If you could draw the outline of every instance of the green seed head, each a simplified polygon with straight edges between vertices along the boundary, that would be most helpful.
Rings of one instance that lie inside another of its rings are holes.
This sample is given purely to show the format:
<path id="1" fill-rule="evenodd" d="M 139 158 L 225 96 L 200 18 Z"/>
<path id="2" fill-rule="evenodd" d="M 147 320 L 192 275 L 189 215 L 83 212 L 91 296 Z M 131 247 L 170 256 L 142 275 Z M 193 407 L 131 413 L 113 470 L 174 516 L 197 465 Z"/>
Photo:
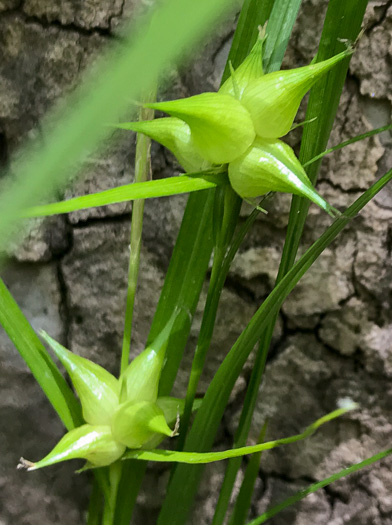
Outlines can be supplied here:
<path id="1" fill-rule="evenodd" d="M 144 401 L 135 403 L 131 401 L 120 405 L 113 418 L 111 427 L 112 431 L 112 435 L 115 440 L 129 448 L 140 448 L 157 435 L 173 436 L 173 432 L 169 427 L 167 423 L 162 409 L 155 403 Z"/>
<path id="2" fill-rule="evenodd" d="M 264 138 L 275 139 L 283 136 L 289 132 L 291 128 L 302 98 L 318 79 L 327 72 L 336 64 L 349 55 L 353 51 L 347 50 L 325 61 L 296 69 L 273 72 L 251 82 L 245 90 L 241 99 L 242 104 L 247 108 L 252 118 L 257 135 Z"/>
<path id="3" fill-rule="evenodd" d="M 72 430 L 66 434 L 46 457 L 35 463 L 29 462 L 22 458 L 17 468 L 26 468 L 30 471 L 49 466 L 64 461 L 74 459 L 85 459 L 91 464 L 96 467 L 109 465 L 121 457 L 124 452 L 126 447 L 113 439 L 110 426 L 95 426 L 87 424 Z"/>
<path id="4" fill-rule="evenodd" d="M 172 117 L 151 120 L 118 124 L 117 127 L 133 131 L 144 134 L 163 145 L 173 153 L 180 164 L 186 172 L 196 172 L 207 168 L 208 164 L 199 154 L 192 140 L 190 128 L 185 121 Z"/>
<path id="5" fill-rule="evenodd" d="M 50 346 L 67 371 L 70 377 L 81 402 L 83 412 L 83 416 L 86 422 L 92 425 L 109 425 L 113 413 L 119 402 L 120 385 L 119 381 L 115 377 L 102 367 L 85 358 L 72 353 L 57 342 L 44 332 L 41 332 L 41 336 Z"/>
<path id="6" fill-rule="evenodd" d="M 88 460 L 87 466 L 106 466 L 116 461 L 122 456 L 126 447 L 137 448 L 144 446 L 157 446 L 164 436 L 174 436 L 176 431 L 169 428 L 167 421 L 173 423 L 183 409 L 184 401 L 169 397 L 157 399 L 158 385 L 166 350 L 175 322 L 180 314 L 184 314 L 184 310 L 176 309 L 164 328 L 155 339 L 129 366 L 121 378 L 122 386 L 121 396 L 123 404 L 120 404 L 120 382 L 104 369 L 88 360 L 73 354 L 42 332 L 42 336 L 51 347 L 64 365 L 74 384 L 82 403 L 84 418 L 90 423 L 69 431 L 48 455 L 36 464 L 23 459 L 18 467 L 33 470 L 71 459 L 80 458 Z"/>
<path id="7" fill-rule="evenodd" d="M 255 44 L 247 57 L 241 64 L 230 76 L 224 83 L 219 90 L 219 93 L 231 95 L 239 100 L 241 100 L 244 91 L 249 85 L 253 81 L 259 78 L 263 75 L 262 56 L 265 39 L 265 35 L 263 31 L 259 36 Z"/>
<path id="8" fill-rule="evenodd" d="M 335 210 L 316 192 L 299 161 L 290 146 L 279 140 L 257 138 L 251 148 L 229 165 L 228 173 L 230 182 L 234 190 L 243 198 L 251 198 L 260 196 L 272 191 L 292 193 L 307 198 L 332 215 L 336 215 Z"/>
<path id="9" fill-rule="evenodd" d="M 205 93 L 191 97 L 167 102 L 145 104 L 150 108 L 163 111 L 186 122 L 190 128 L 193 142 L 200 156 L 213 164 L 222 164 L 227 163 L 243 153 L 252 143 L 255 137 L 255 133 L 252 120 L 246 108 L 232 96 L 219 93 Z"/>

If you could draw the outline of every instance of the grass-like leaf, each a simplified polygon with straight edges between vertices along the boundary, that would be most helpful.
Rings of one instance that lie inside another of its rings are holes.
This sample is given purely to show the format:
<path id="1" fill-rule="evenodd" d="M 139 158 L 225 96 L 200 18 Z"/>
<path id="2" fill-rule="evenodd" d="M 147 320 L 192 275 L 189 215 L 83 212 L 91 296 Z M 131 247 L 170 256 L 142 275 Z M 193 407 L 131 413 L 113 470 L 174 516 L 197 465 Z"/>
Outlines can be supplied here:
<path id="1" fill-rule="evenodd" d="M 281 65 L 288 43 L 302 0 L 276 0 L 273 6 L 267 27 L 267 38 L 265 46 L 263 65 L 265 71 L 269 73 L 280 69 Z"/>
<path id="2" fill-rule="evenodd" d="M 214 188 L 218 186 L 228 184 L 225 167 L 218 169 L 213 169 L 195 173 L 151 181 L 133 183 L 96 193 L 73 198 L 68 200 L 34 207 L 22 212 L 22 217 L 38 217 L 69 213 L 75 211 L 133 200 L 164 197 Z"/>
<path id="3" fill-rule="evenodd" d="M 10 224 L 21 211 L 35 204 L 44 197 L 50 198 L 56 188 L 62 186 L 78 168 L 80 164 L 95 147 L 99 141 L 107 136 L 111 131 L 107 123 L 118 121 L 121 114 L 129 105 L 130 100 L 135 100 L 175 61 L 182 61 L 209 31 L 222 12 L 233 4 L 233 0 L 198 0 L 169 0 L 158 4 L 148 15 L 127 27 L 122 36 L 96 64 L 81 86 L 65 99 L 60 107 L 51 112 L 43 124 L 45 141 L 36 142 L 23 150 L 12 165 L 16 178 L 10 179 L 3 185 L 4 191 L 0 198 L 0 245 L 8 239 Z"/>
<path id="4" fill-rule="evenodd" d="M 73 393 L 28 321 L 3 282 L 0 278 L 0 322 L 21 356 L 24 360 L 67 429 L 70 430 L 82 423 L 81 412 L 81 408 Z"/>
<path id="5" fill-rule="evenodd" d="M 384 126 L 377 128 L 351 138 L 345 141 L 322 152 L 303 164 L 304 168 L 305 167 L 319 160 L 325 156 L 329 154 L 339 150 L 345 147 L 355 143 L 392 129 L 392 123 Z"/>
<path id="6" fill-rule="evenodd" d="M 238 67 L 247 56 L 251 50 L 255 42 L 258 35 L 258 27 L 264 25 L 270 17 L 271 11 L 276 0 L 245 0 L 243 4 L 230 50 L 222 78 L 222 84 L 231 75 L 230 63 L 234 69 Z"/>
<path id="7" fill-rule="evenodd" d="M 328 422 L 339 417 L 356 408 L 354 404 L 347 408 L 339 408 L 328 414 L 320 418 L 307 427 L 302 433 L 292 436 L 255 445 L 217 452 L 198 453 L 196 452 L 183 452 L 167 450 L 135 450 L 124 453 L 123 459 L 135 459 L 147 461 L 170 462 L 193 464 L 205 464 L 224 460 L 235 457 L 242 457 L 245 455 L 257 453 L 275 448 L 284 445 L 290 444 L 304 439 L 312 435 L 319 427 Z"/>
<path id="8" fill-rule="evenodd" d="M 299 491 L 277 505 L 268 510 L 260 516 L 247 524 L 248 525 L 260 525 L 264 523 L 269 519 L 276 515 L 288 507 L 303 499 L 310 494 L 315 492 L 328 485 L 345 477 L 377 462 L 387 457 L 392 454 L 392 448 L 376 454 L 368 458 L 363 461 L 346 468 L 318 482 L 312 484 L 308 487 Z"/>
<path id="9" fill-rule="evenodd" d="M 250 506 L 251 506 L 252 498 L 256 481 L 259 475 L 260 464 L 262 452 L 260 452 L 255 454 L 251 457 L 245 470 L 244 476 L 239 493 L 235 502 L 234 508 L 229 521 L 227 525 L 243 525 L 246 521 Z M 267 421 L 261 429 L 258 442 L 262 442 L 266 433 L 267 427 Z"/>
<path id="10" fill-rule="evenodd" d="M 148 338 L 147 345 L 152 342 L 166 325 L 175 307 L 179 306 L 189 313 L 189 320 L 184 322 L 180 328 L 177 324 L 175 332 L 170 339 L 166 355 L 166 360 L 162 373 L 159 388 L 159 396 L 169 395 L 172 388 L 189 334 L 192 318 L 194 314 L 207 270 L 213 246 L 212 223 L 212 212 L 214 197 L 214 191 L 204 191 L 199 193 L 193 193 L 189 197 L 177 239 Z M 136 499 L 141 486 L 146 466 L 144 462 L 128 461 L 124 465 L 118 491 L 115 519 L 116 525 L 129 525 Z"/>
<path id="11" fill-rule="evenodd" d="M 347 72 L 349 59 L 339 64 L 314 86 L 311 90 L 301 146 L 301 159 L 303 163 L 318 154 L 325 149 L 329 138 Z M 317 56 L 317 62 L 328 58 L 345 49 L 340 39 L 355 40 L 359 32 L 367 0 L 343 0 L 339 2 L 330 2 L 328 8 Z M 246 441 L 248 435 L 262 377 L 278 313 L 271 319 L 262 336 L 260 347 L 257 353 L 234 442 L 235 446 L 242 446 Z M 294 264 L 307 214 L 309 204 L 308 200 L 293 196 L 286 239 L 276 283 L 279 283 Z M 216 513 L 220 513 L 220 519 L 215 521 L 212 525 L 220 525 L 223 521 L 223 512 L 220 507 L 227 508 L 241 460 L 235 459 L 228 465 Z M 315 184 L 320 166 L 320 161 L 314 163 L 306 169 L 311 180 Z"/>
<path id="12" fill-rule="evenodd" d="M 241 335 L 228 354 L 211 382 L 187 439 L 186 444 L 186 449 L 196 451 L 207 451 L 212 445 L 232 389 L 251 351 L 268 324 L 279 310 L 283 302 L 298 282 L 326 248 L 330 245 L 349 222 L 392 178 L 392 169 L 378 181 L 348 208 L 341 218 L 337 219 L 316 242 L 312 245 L 274 289 L 257 311 Z M 169 497 L 181 493 L 181 499 L 177 499 L 177 507 L 176 514 L 171 516 L 171 525 L 184 523 L 189 512 L 202 472 L 201 467 L 190 470 L 184 465 L 179 465 L 172 479 L 166 501 L 170 501 Z M 158 524 L 162 525 L 167 518 L 164 505 Z"/>

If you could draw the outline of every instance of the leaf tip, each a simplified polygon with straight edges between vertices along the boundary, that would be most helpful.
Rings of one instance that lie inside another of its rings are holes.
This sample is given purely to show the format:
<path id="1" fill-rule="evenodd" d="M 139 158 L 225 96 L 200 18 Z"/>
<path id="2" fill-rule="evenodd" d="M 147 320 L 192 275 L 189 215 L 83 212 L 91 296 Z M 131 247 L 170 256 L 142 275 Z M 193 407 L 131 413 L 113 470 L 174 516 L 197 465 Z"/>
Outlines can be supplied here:
<path id="1" fill-rule="evenodd" d="M 337 404 L 339 409 L 343 409 L 347 411 L 350 411 L 355 410 L 359 408 L 359 404 L 354 401 L 350 398 L 347 397 L 339 399 Z"/>
<path id="2" fill-rule="evenodd" d="M 31 471 L 36 469 L 36 465 L 35 463 L 25 459 L 26 458 L 21 457 L 17 466 L 17 470 L 24 470 Z"/>

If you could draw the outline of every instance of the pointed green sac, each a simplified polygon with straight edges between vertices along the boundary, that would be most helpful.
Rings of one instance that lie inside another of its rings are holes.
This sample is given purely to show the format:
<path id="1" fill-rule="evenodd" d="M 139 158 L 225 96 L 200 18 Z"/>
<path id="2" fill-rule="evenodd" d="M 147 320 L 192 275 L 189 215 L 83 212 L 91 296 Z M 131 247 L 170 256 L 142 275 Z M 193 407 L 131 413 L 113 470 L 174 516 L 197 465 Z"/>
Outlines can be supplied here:
<path id="1" fill-rule="evenodd" d="M 188 173 L 200 171 L 209 167 L 209 163 L 203 158 L 199 154 L 192 140 L 190 128 L 186 122 L 174 117 L 168 117 L 151 120 L 118 124 L 118 128 L 129 130 L 144 134 L 161 144 L 173 153 L 179 163 L 184 169 Z"/>
<path id="2" fill-rule="evenodd" d="M 153 342 L 138 356 L 133 360 L 124 372 L 121 378 L 121 385 L 120 402 L 137 401 L 150 401 L 155 402 L 157 399 L 159 382 L 168 344 L 173 330 L 174 325 L 181 311 L 176 309 L 163 329 Z"/>
<path id="3" fill-rule="evenodd" d="M 302 99 L 309 89 L 336 64 L 351 54 L 353 50 L 349 49 L 327 60 L 296 69 L 279 71 L 265 75 L 251 82 L 245 90 L 240 102 L 247 108 L 252 118 L 257 135 L 264 138 L 278 138 L 287 134 L 290 130 Z"/>
<path id="4" fill-rule="evenodd" d="M 102 367 L 85 358 L 72 353 L 57 342 L 44 332 L 41 332 L 41 336 L 50 346 L 67 371 L 78 395 L 82 406 L 83 416 L 86 422 L 92 425 L 109 425 L 115 409 L 117 408 L 119 402 L 120 384 L 119 380 Z"/>
<path id="5" fill-rule="evenodd" d="M 291 193 L 305 197 L 318 205 L 333 217 L 340 213 L 327 203 L 315 190 L 291 147 L 279 140 L 274 140 L 257 138 L 251 147 L 241 156 L 229 164 L 228 173 L 231 185 L 238 195 L 245 199 L 257 197 L 272 191 Z"/>
<path id="6" fill-rule="evenodd" d="M 263 74 L 262 57 L 265 36 L 262 32 L 247 58 L 231 75 L 217 93 L 206 93 L 175 101 L 145 104 L 150 108 L 166 112 L 173 117 L 135 123 L 120 124 L 119 127 L 144 133 L 159 142 L 172 151 L 186 171 L 198 171 L 214 164 L 228 164 L 229 178 L 234 190 L 243 198 L 259 196 L 271 191 L 289 192 L 304 196 L 317 204 L 333 217 L 340 213 L 333 208 L 315 191 L 291 148 L 276 140 L 290 131 L 301 101 L 308 90 L 335 65 L 352 53 L 351 48 L 327 60 L 296 69 Z"/>
<path id="7" fill-rule="evenodd" d="M 86 424 L 74 429 L 68 432 L 45 458 L 35 463 L 28 462 L 25 460 L 21 459 L 21 467 L 25 466 L 30 471 L 35 470 L 64 461 L 74 459 L 85 459 L 95 467 L 106 466 L 114 462 L 122 456 L 126 448 L 126 446 L 114 440 L 109 426 L 94 426 Z"/>
<path id="8" fill-rule="evenodd" d="M 204 93 L 192 97 L 166 102 L 145 104 L 150 108 L 163 111 L 186 122 L 190 128 L 194 144 L 198 151 L 199 155 L 212 164 L 222 164 L 230 162 L 243 153 L 252 143 L 255 137 L 255 133 L 251 117 L 246 108 L 231 95 L 216 93 Z"/>
<path id="9" fill-rule="evenodd" d="M 262 57 L 263 51 L 263 47 L 265 40 L 265 36 L 263 32 L 259 37 L 249 54 L 242 63 L 230 76 L 219 89 L 218 93 L 231 95 L 240 101 L 246 88 L 255 80 L 259 79 L 263 74 Z"/>
<path id="10" fill-rule="evenodd" d="M 174 435 L 167 423 L 163 411 L 156 403 L 143 401 L 139 402 L 130 402 L 122 404 L 114 416 L 111 429 L 113 438 L 117 441 L 132 449 L 141 448 L 144 444 L 153 439 L 156 434 L 160 434 L 171 437 Z"/>
<path id="11" fill-rule="evenodd" d="M 168 397 L 158 398 L 158 386 L 166 351 L 179 311 L 175 311 L 164 328 L 153 342 L 137 357 L 132 361 L 119 380 L 102 367 L 86 359 L 71 352 L 43 332 L 42 337 L 49 344 L 68 372 L 81 403 L 86 424 L 67 433 L 47 456 L 35 463 L 22 459 L 19 466 L 34 470 L 63 461 L 78 458 L 87 460 L 89 465 L 97 467 L 111 464 L 122 456 L 126 448 L 156 447 L 165 436 L 174 436 L 175 432 L 168 425 L 176 426 L 177 415 L 184 411 L 184 401 Z"/>
<path id="12" fill-rule="evenodd" d="M 242 63 L 229 77 L 224 84 L 220 87 L 219 92 L 223 95 L 230 95 L 240 100 L 241 100 L 245 90 L 253 81 L 259 79 L 263 74 L 263 64 L 262 55 L 264 40 L 258 39 L 256 43 L 249 54 Z"/>

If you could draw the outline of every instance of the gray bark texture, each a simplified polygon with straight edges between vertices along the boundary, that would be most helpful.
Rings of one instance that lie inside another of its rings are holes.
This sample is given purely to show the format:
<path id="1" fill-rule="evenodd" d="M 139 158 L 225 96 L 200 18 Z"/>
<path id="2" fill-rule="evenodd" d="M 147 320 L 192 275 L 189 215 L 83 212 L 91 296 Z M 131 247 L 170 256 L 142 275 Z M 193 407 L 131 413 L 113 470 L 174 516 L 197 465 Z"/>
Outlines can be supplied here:
<path id="1" fill-rule="evenodd" d="M 255 440 L 264 421 L 269 420 L 267 439 L 295 434 L 325 413 L 334 409 L 339 399 L 349 397 L 360 404 L 360 410 L 328 425 L 308 440 L 263 454 L 250 517 L 305 486 L 390 446 L 392 431 L 392 187 L 387 187 L 367 206 L 305 275 L 283 306 L 254 418 L 251 442 Z M 36 221 L 23 243 L 8 248 L 9 263 L 3 273 L 5 281 L 35 329 L 43 329 L 73 351 L 117 372 L 120 352 L 124 313 L 131 204 L 123 204 Z M 115 37 L 122 20 L 136 9 L 133 0 L 0 0 L 0 160 L 5 166 L 22 141 L 40 133 L 39 121 L 51 104 L 80 80 L 82 72 L 105 44 Z M 15 470 L 20 456 L 36 460 L 46 455 L 64 433 L 61 423 L 6 335 L 0 332 L 0 451 L 0 525 L 84 524 L 87 506 L 89 474 L 74 475 L 76 464 L 57 465 L 31 474 Z M 221 301 L 213 343 L 199 389 L 202 394 L 230 347 L 274 284 L 287 224 L 290 196 L 275 196 L 267 216 L 261 215 L 234 262 Z M 370 0 L 365 21 L 365 33 L 354 55 L 331 138 L 331 145 L 391 121 L 392 86 L 392 1 Z M 392 459 L 387 459 L 310 496 L 270 521 L 271 525 L 386 525 L 392 523 Z M 142 351 L 179 227 L 186 197 L 147 201 L 133 344 L 133 354 Z M 326 157 L 317 189 L 332 204 L 343 209 L 392 165 L 391 135 L 386 133 Z M 171 71 L 159 98 L 176 98 L 217 89 L 235 26 L 234 18 L 217 29 L 212 40 L 201 47 L 198 57 L 185 67 Z M 134 135 L 124 132 L 117 142 L 89 159 L 83 176 L 65 191 L 65 197 L 93 192 L 133 181 Z M 304 0 L 283 66 L 295 67 L 307 64 L 315 54 L 327 4 L 327 0 Z M 154 525 L 169 474 L 164 466 L 150 466 L 133 524 Z M 224 472 L 224 463 L 208 466 L 190 524 L 210 524 Z M 236 385 L 216 445 L 230 449 L 252 365 L 250 359 Z M 311 244 L 330 223 L 330 218 L 312 204 L 301 251 Z M 180 172 L 172 157 L 159 145 L 153 144 L 153 178 L 171 176 Z M 202 313 L 200 305 L 174 393 L 183 396 Z M 288 137 L 294 148 L 300 143 L 300 128 Z"/>

